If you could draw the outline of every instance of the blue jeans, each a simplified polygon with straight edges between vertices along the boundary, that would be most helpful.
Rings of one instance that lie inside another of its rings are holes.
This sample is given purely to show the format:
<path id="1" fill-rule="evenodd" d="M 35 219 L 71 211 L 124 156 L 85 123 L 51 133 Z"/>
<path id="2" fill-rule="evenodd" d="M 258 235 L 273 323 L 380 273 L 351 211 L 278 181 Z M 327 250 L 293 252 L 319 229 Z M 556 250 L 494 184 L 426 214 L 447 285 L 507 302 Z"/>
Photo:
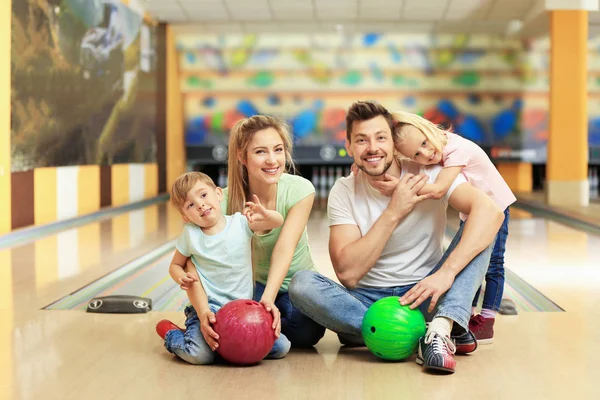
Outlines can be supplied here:
<path id="1" fill-rule="evenodd" d="M 166 334 L 164 344 L 167 350 L 176 355 L 185 361 L 191 364 L 201 365 L 212 364 L 215 360 L 216 353 L 212 351 L 204 339 L 200 329 L 200 322 L 197 313 L 193 307 L 190 305 L 185 308 L 186 322 L 185 320 L 186 331 L 172 330 Z M 265 358 L 276 359 L 282 358 L 289 352 L 290 346 L 290 341 L 282 334 L 275 342 L 271 350 Z"/>
<path id="2" fill-rule="evenodd" d="M 343 338 L 354 343 L 362 343 L 361 325 L 365 312 L 376 301 L 387 296 L 401 296 L 412 288 L 414 284 L 397 287 L 379 288 L 363 288 L 349 289 L 315 272 L 309 271 L 299 271 L 293 277 L 289 287 L 289 291 L 292 301 L 297 308 L 320 324 L 337 333 Z M 440 298 L 433 316 L 427 314 L 429 299 L 420 305 L 420 309 L 428 320 L 434 317 L 448 317 L 456 323 L 454 331 L 458 334 L 464 333 L 468 328 L 468 323 L 471 312 L 471 301 L 484 276 L 488 266 L 493 243 L 475 257 L 456 277 L 450 289 Z M 462 234 L 462 226 L 457 233 L 440 261 L 429 275 L 433 274 L 439 269 L 458 243 Z"/>
<path id="3" fill-rule="evenodd" d="M 510 215 L 509 208 L 504 211 L 505 217 L 501 227 L 498 232 L 493 250 L 490 259 L 489 267 L 485 276 L 486 285 L 484 295 L 482 308 L 490 310 L 499 311 L 503 295 L 505 279 L 504 258 L 508 233 L 508 227 Z M 481 288 L 477 291 L 472 304 L 473 308 L 477 305 Z"/>
<path id="4" fill-rule="evenodd" d="M 301 312 L 293 305 L 287 292 L 279 292 L 274 303 L 281 313 L 281 333 L 285 335 L 290 341 L 293 348 L 307 348 L 313 346 L 324 336 L 325 328 Z M 261 283 L 255 282 L 254 299 L 259 302 L 266 287 Z"/>

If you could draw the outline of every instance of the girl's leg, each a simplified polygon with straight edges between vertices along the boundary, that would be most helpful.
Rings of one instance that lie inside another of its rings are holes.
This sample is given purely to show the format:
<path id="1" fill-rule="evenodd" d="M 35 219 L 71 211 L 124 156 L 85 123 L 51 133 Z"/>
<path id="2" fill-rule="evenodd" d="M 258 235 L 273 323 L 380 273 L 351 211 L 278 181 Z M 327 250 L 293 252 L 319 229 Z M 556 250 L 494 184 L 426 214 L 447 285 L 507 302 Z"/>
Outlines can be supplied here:
<path id="1" fill-rule="evenodd" d="M 504 262 L 504 256 L 508 234 L 509 212 L 509 207 L 505 211 L 505 218 L 501 227 L 497 235 L 495 245 L 490 260 L 490 264 L 485 278 L 486 282 L 486 286 L 483 299 L 482 309 L 495 312 L 499 311 L 504 290 L 505 277 Z"/>
<path id="2" fill-rule="evenodd" d="M 505 211 L 505 219 L 496 237 L 496 241 L 493 249 L 488 270 L 485 277 L 486 282 L 481 313 L 471 318 L 469 327 L 477 339 L 479 344 L 488 344 L 493 342 L 494 331 L 493 329 L 496 313 L 499 309 L 501 304 L 504 288 L 505 279 L 504 262 L 504 256 L 508 232 L 509 210 L 508 207 Z"/>

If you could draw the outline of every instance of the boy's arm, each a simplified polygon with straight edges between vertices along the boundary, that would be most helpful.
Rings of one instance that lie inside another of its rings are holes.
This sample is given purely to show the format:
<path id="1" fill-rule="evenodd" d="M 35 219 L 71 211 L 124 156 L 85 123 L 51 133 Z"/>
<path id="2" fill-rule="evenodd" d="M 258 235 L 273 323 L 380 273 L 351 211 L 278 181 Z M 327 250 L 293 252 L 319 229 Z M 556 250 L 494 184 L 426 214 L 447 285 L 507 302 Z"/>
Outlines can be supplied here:
<path id="1" fill-rule="evenodd" d="M 201 332 L 206 342 L 214 352 L 219 346 L 218 342 L 219 336 L 210 325 L 216 322 L 215 314 L 210 309 L 207 296 L 202 284 L 199 279 L 198 279 L 187 285 L 186 289 L 189 301 L 196 311 L 199 318 Z M 189 259 L 186 264 L 185 269 L 188 275 L 196 276 L 197 272 L 194 264 Z"/>
<path id="2" fill-rule="evenodd" d="M 463 168 L 459 166 L 445 167 L 438 175 L 434 184 L 427 184 L 419 191 L 419 195 L 422 195 L 432 193 L 434 199 L 440 199 L 445 196 L 445 195 L 456 178 Z"/>
<path id="3" fill-rule="evenodd" d="M 197 278 L 196 280 L 196 271 L 186 271 L 186 264 L 190 258 L 182 254 L 177 249 L 169 266 L 169 274 L 176 283 L 180 285 L 185 284 L 189 299 L 192 305 L 199 315 L 210 310 L 207 296 L 201 284 Z M 193 281 L 188 277 L 194 276 Z"/>
<path id="4" fill-rule="evenodd" d="M 191 304 L 197 312 L 198 316 L 201 316 L 207 313 L 211 312 L 208 302 L 208 298 L 204 289 L 200 281 L 196 281 L 189 285 L 188 284 L 187 294 Z"/>

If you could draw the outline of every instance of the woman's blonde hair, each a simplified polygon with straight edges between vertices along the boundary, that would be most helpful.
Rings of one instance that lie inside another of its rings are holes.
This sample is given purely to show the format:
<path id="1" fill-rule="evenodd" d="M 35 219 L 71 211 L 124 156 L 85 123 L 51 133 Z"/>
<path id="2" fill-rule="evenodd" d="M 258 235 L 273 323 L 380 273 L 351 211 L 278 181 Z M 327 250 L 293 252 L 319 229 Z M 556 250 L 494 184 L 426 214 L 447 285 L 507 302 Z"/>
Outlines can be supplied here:
<path id="1" fill-rule="evenodd" d="M 283 142 L 286 162 L 284 172 L 291 170 L 295 172 L 295 167 L 292 160 L 292 141 L 289 129 L 285 122 L 276 117 L 263 115 L 257 115 L 238 121 L 231 130 L 229 139 L 228 158 L 228 195 L 227 214 L 232 215 L 237 212 L 243 212 L 249 193 L 248 171 L 245 164 L 250 143 L 256 132 L 270 128 L 276 129 Z M 254 282 L 257 262 L 267 254 L 254 234 L 252 240 L 252 273 Z"/>
<path id="2" fill-rule="evenodd" d="M 428 120 L 427 119 L 415 114 L 402 111 L 396 111 L 391 113 L 394 123 L 393 136 L 396 147 L 405 140 L 405 132 L 404 128 L 409 125 L 413 126 L 421 131 L 436 150 L 441 153 L 447 142 L 447 138 L 446 134 L 448 131 Z"/>
<path id="3" fill-rule="evenodd" d="M 227 214 L 232 215 L 237 212 L 242 212 L 249 195 L 248 171 L 244 164 L 247 159 L 247 154 L 249 145 L 256 132 L 270 128 L 276 129 L 283 142 L 286 162 L 285 173 L 289 169 L 295 172 L 295 167 L 292 160 L 292 142 L 289 128 L 285 122 L 276 117 L 263 115 L 255 115 L 238 121 L 232 129 L 230 133 L 228 155 L 228 197 Z"/>

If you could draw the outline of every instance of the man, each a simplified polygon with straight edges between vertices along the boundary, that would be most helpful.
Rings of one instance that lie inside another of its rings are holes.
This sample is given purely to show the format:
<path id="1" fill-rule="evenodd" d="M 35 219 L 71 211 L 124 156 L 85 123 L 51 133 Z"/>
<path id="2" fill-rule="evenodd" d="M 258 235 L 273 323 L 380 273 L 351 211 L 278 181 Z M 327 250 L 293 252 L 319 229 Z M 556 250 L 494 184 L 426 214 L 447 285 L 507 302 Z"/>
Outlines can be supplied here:
<path id="1" fill-rule="evenodd" d="M 433 182 L 442 168 L 438 165 L 423 168 L 411 162 L 398 162 L 394 156 L 393 131 L 394 125 L 390 113 L 381 105 L 369 102 L 356 102 L 349 108 L 346 120 L 347 126 L 346 148 L 360 170 L 358 175 L 339 179 L 330 192 L 328 203 L 330 226 L 329 250 L 333 266 L 341 285 L 315 272 L 302 270 L 293 277 L 289 289 L 291 299 L 295 306 L 318 323 L 336 332 L 343 344 L 362 344 L 361 325 L 364 314 L 372 303 L 387 296 L 400 296 L 401 304 L 420 308 L 426 313 L 436 310 L 426 334 L 419 342 L 417 362 L 427 368 L 453 373 L 455 369 L 454 352 L 465 353 L 474 351 L 477 345 L 468 328 L 472 300 L 486 272 L 495 236 L 503 220 L 503 213 L 487 195 L 471 186 L 460 174 L 442 199 L 434 200 L 417 194 L 427 181 Z M 442 256 L 442 243 L 446 222 L 446 209 L 448 204 L 469 217 L 452 242 L 446 253 Z M 381 194 L 376 187 L 396 185 L 391 198 Z"/>

